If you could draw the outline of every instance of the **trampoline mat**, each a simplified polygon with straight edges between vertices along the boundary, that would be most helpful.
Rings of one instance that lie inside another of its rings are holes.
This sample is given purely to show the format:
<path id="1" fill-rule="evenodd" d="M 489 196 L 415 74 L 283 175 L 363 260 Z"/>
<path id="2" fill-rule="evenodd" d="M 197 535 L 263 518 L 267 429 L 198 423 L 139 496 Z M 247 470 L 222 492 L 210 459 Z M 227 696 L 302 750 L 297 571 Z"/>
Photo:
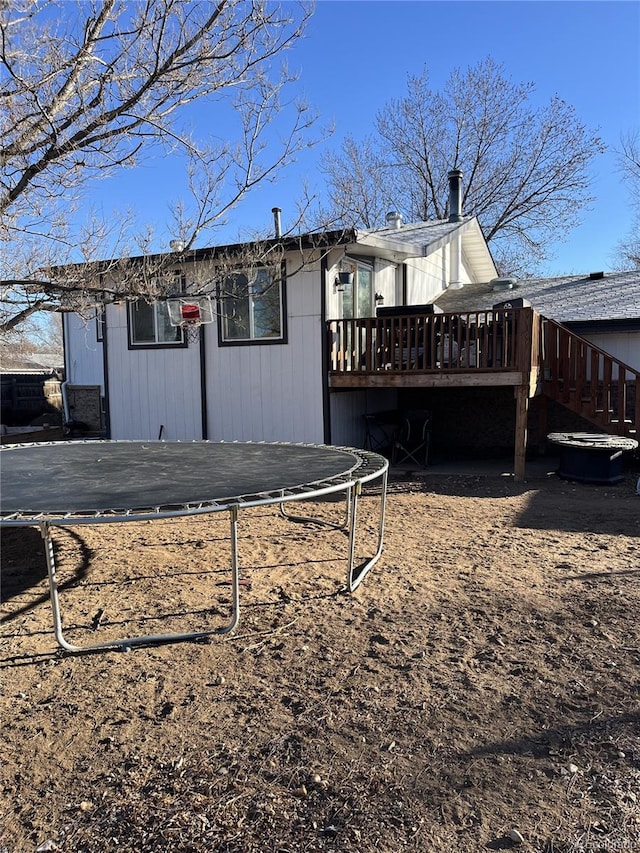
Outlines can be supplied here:
<path id="1" fill-rule="evenodd" d="M 276 444 L 177 442 L 105 442 L 63 443 L 7 447 L 0 453 L 2 485 L 0 497 L 0 515 L 6 516 L 12 513 L 59 515 L 144 509 L 180 505 L 223 501 L 236 497 L 257 495 L 305 486 L 343 476 L 361 465 L 359 458 L 348 451 L 324 447 Z"/>

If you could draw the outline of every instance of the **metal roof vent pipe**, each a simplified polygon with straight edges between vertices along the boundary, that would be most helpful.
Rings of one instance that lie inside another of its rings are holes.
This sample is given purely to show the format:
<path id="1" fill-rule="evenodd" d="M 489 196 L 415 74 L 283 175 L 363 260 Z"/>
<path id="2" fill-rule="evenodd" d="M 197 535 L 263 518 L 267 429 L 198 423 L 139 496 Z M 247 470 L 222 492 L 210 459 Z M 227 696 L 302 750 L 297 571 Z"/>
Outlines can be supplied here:
<path id="1" fill-rule="evenodd" d="M 451 223 L 460 222 L 463 220 L 462 211 L 462 182 L 463 172 L 458 169 L 454 169 L 448 172 L 449 184 L 449 216 L 448 221 Z"/>
<path id="2" fill-rule="evenodd" d="M 274 228 L 275 236 L 278 240 L 282 235 L 281 226 L 281 208 L 277 207 L 272 208 L 272 212 L 274 219 Z"/>
<path id="3" fill-rule="evenodd" d="M 493 279 L 489 282 L 492 291 L 500 291 L 511 290 L 516 284 L 516 279 L 508 277 L 498 277 Z"/>
<path id="4" fill-rule="evenodd" d="M 402 218 L 401 214 L 395 211 L 391 211 L 387 213 L 386 218 L 387 225 L 390 229 L 399 230 L 402 225 Z"/>

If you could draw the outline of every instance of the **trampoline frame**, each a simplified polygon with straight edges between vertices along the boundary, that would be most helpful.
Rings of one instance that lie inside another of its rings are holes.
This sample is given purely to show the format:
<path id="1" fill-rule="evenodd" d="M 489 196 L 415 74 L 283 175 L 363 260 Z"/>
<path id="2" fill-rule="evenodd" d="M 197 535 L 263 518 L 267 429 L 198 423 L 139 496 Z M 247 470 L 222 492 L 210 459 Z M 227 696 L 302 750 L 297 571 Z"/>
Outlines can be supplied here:
<path id="1" fill-rule="evenodd" d="M 54 634 L 59 646 L 66 652 L 77 653 L 111 649 L 130 650 L 132 646 L 153 645 L 201 639 L 230 633 L 237 627 L 240 617 L 240 571 L 238 549 L 238 526 L 240 509 L 277 505 L 281 515 L 289 521 L 312 523 L 348 532 L 347 569 L 347 589 L 350 593 L 356 590 L 382 554 L 389 464 L 387 459 L 375 453 L 355 448 L 312 444 L 232 442 L 238 444 L 284 447 L 304 447 L 346 452 L 356 457 L 356 465 L 343 473 L 307 484 L 248 495 L 176 505 L 171 504 L 132 510 L 113 510 L 61 513 L 54 515 L 37 512 L 13 512 L 0 514 L 0 527 L 37 526 L 44 542 Z M 231 555 L 231 597 L 229 622 L 223 627 L 201 631 L 133 636 L 82 645 L 71 644 L 64 636 L 55 556 L 51 528 L 91 524 L 125 523 L 201 515 L 224 511 L 229 512 Z M 355 566 L 358 506 L 364 484 L 381 479 L 377 545 L 374 554 Z M 320 498 L 344 492 L 346 505 L 343 522 L 338 523 L 315 517 L 289 514 L 285 510 L 286 503 Z M 142 443 L 142 442 L 108 441 L 87 441 L 79 443 L 100 445 Z M 35 446 L 35 444 L 5 445 L 0 452 Z"/>

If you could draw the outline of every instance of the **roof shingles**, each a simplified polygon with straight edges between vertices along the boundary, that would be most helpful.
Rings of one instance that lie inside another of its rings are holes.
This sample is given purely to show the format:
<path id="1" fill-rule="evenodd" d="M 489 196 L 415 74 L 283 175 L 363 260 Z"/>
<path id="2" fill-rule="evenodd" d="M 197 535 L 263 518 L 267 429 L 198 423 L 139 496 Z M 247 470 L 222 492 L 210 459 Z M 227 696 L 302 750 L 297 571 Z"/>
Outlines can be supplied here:
<path id="1" fill-rule="evenodd" d="M 494 305 L 511 299 L 524 298 L 541 314 L 562 323 L 622 320 L 640 320 L 640 270 L 605 274 L 602 278 L 591 279 L 589 275 L 531 279 L 517 281 L 511 290 L 493 290 L 489 282 L 468 284 L 461 290 L 447 291 L 437 299 L 438 306 L 446 312 L 488 310 Z"/>

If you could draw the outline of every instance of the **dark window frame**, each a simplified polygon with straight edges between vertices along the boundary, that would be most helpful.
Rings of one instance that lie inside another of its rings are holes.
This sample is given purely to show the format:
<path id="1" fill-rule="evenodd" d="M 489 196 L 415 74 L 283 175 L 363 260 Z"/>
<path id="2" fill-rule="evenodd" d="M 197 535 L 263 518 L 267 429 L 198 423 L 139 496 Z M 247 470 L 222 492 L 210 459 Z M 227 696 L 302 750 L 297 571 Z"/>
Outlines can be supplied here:
<path id="1" fill-rule="evenodd" d="M 224 337 L 224 326 L 225 322 L 224 305 L 225 296 L 221 293 L 220 286 L 217 291 L 218 317 L 218 347 L 287 345 L 288 341 L 287 300 L 287 287 L 286 262 L 282 261 L 281 265 L 279 283 L 281 320 L 281 336 L 271 338 L 258 338 L 228 339 Z M 240 266 L 230 274 L 242 275 L 244 268 Z"/>
<path id="2" fill-rule="evenodd" d="M 188 340 L 182 328 L 179 329 L 179 340 L 173 341 L 135 342 L 133 338 L 134 323 L 132 312 L 137 304 L 141 302 L 150 306 L 154 312 L 154 329 L 157 333 L 157 322 L 156 313 L 158 304 L 166 304 L 166 300 L 160 300 L 148 304 L 143 298 L 127 302 L 127 333 L 129 350 L 156 349 L 179 349 L 188 347 Z M 186 277 L 180 269 L 172 270 L 173 284 L 169 291 L 169 297 L 186 293 Z"/>
<path id="3" fill-rule="evenodd" d="M 344 259 L 345 264 L 350 264 L 355 267 L 354 274 L 354 279 L 349 291 L 349 300 L 351 308 L 348 314 L 344 311 L 346 299 L 343 292 L 342 309 L 342 315 L 344 319 L 357 319 L 375 315 L 375 280 L 376 276 L 375 261 L 373 258 L 364 258 L 351 255 L 346 255 Z M 365 268 L 370 276 L 370 280 L 368 289 L 369 305 L 366 313 L 360 313 L 359 275 L 359 267 Z"/>

